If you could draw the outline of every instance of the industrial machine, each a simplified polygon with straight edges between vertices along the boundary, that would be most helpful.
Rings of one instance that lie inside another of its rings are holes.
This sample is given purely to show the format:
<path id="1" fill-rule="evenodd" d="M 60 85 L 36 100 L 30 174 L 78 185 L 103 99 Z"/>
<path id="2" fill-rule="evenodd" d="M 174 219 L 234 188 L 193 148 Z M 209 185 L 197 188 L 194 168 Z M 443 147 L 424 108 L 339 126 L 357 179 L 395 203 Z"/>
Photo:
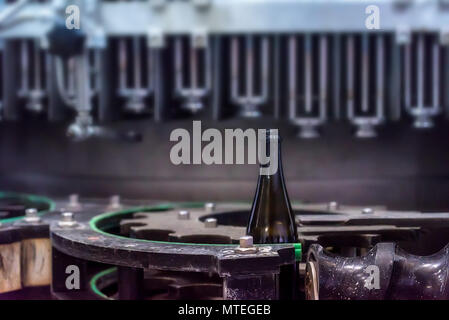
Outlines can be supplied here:
<path id="1" fill-rule="evenodd" d="M 15 191 L 0 193 L 0 299 L 312 299 L 449 299 L 448 283 L 449 205 L 449 147 L 449 2 L 445 0 L 103 0 L 0 0 L 0 190 Z M 245 234 L 256 183 L 257 169 L 250 165 L 175 165 L 170 161 L 171 133 L 178 128 L 191 128 L 194 120 L 222 132 L 229 128 L 279 128 L 284 140 L 284 171 L 297 226 L 298 242 L 257 245 Z M 295 277 L 286 280 L 283 276 L 287 266 L 294 266 Z"/>

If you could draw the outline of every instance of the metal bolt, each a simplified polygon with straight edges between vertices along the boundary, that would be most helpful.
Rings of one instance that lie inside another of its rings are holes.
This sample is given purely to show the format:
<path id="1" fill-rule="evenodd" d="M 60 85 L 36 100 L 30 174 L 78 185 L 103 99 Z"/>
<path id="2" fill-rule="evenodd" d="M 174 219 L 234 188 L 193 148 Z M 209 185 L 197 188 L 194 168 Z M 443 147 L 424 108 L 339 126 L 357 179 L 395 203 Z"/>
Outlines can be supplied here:
<path id="1" fill-rule="evenodd" d="M 190 212 L 186 210 L 183 210 L 178 212 L 178 219 L 181 220 L 189 220 L 190 218 Z"/>
<path id="2" fill-rule="evenodd" d="M 258 250 L 258 248 L 254 246 L 253 241 L 253 237 L 251 236 L 241 236 L 239 240 L 239 247 L 238 247 L 234 250 L 239 253 L 248 253 L 248 254 L 252 253 L 256 253 Z"/>
<path id="3" fill-rule="evenodd" d="M 79 195 L 77 194 L 73 194 L 69 196 L 69 201 L 71 204 L 74 203 L 78 203 L 79 199 Z"/>
<path id="4" fill-rule="evenodd" d="M 71 212 L 62 212 L 61 215 L 61 219 L 58 223 L 59 226 L 62 227 L 67 227 L 69 228 L 74 226 L 78 224 L 77 223 L 74 219 L 74 214 Z"/>
<path id="5" fill-rule="evenodd" d="M 122 206 L 120 202 L 120 196 L 118 195 L 114 195 L 110 197 L 110 201 L 109 208 L 114 209 L 120 209 Z"/>
<path id="6" fill-rule="evenodd" d="M 60 215 L 62 216 L 62 220 L 65 221 L 72 221 L 74 220 L 74 216 L 72 212 L 64 212 Z"/>
<path id="7" fill-rule="evenodd" d="M 329 202 L 328 205 L 328 210 L 331 211 L 335 211 L 339 209 L 339 204 L 338 202 L 332 201 L 333 202 Z"/>
<path id="8" fill-rule="evenodd" d="M 204 208 L 205 206 L 205 211 L 208 212 L 213 212 L 215 209 L 215 203 L 209 202 L 207 203 L 205 203 Z"/>
<path id="9" fill-rule="evenodd" d="M 38 215 L 38 213 L 37 209 L 33 208 L 28 208 L 30 209 L 27 209 L 26 208 L 24 221 L 28 223 L 36 223 L 41 221 L 41 219 Z"/>
<path id="10" fill-rule="evenodd" d="M 239 243 L 241 248 L 249 248 L 253 247 L 253 237 L 251 236 L 242 236 L 241 238 L 240 236 Z"/>
<path id="11" fill-rule="evenodd" d="M 375 211 L 371 208 L 365 208 L 362 210 L 362 214 L 373 214 L 374 212 Z"/>
<path id="12" fill-rule="evenodd" d="M 81 205 L 79 201 L 79 195 L 77 194 L 71 194 L 69 197 L 69 202 L 68 207 L 73 210 L 79 210 L 81 209 Z"/>
<path id="13" fill-rule="evenodd" d="M 217 228 L 217 219 L 213 218 L 210 218 L 206 219 L 204 224 L 205 226 L 205 228 Z"/>

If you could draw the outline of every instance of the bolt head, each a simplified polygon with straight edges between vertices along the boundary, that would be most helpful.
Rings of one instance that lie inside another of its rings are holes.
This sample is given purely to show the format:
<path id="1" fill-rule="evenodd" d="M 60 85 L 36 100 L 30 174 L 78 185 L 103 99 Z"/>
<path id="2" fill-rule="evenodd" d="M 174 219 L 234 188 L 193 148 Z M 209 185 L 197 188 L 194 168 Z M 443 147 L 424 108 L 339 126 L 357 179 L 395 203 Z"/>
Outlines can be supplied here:
<path id="1" fill-rule="evenodd" d="M 72 194 L 69 196 L 69 200 L 68 207 L 72 210 L 79 210 L 81 209 L 81 205 L 79 201 L 79 195 L 77 194 Z"/>
<path id="2" fill-rule="evenodd" d="M 206 219 L 204 224 L 206 228 L 217 228 L 217 219 L 213 218 L 209 218 L 207 219 Z"/>
<path id="3" fill-rule="evenodd" d="M 241 248 L 250 248 L 254 246 L 253 241 L 253 237 L 251 236 L 242 236 L 241 238 L 240 236 L 239 243 Z"/>
<path id="4" fill-rule="evenodd" d="M 26 209 L 25 213 L 26 217 L 33 217 L 37 216 L 38 212 L 37 209 L 33 208 L 29 208 L 27 209 Z"/>
<path id="5" fill-rule="evenodd" d="M 190 212 L 186 210 L 182 210 L 178 212 L 178 219 L 181 220 L 189 220 L 190 218 Z"/>
<path id="6" fill-rule="evenodd" d="M 328 210 L 330 211 L 334 211 L 339 210 L 339 203 L 334 201 L 330 202 L 328 204 Z"/>
<path id="7" fill-rule="evenodd" d="M 77 223 L 74 219 L 74 214 L 71 212 L 62 212 L 61 215 L 61 219 L 58 223 L 59 226 L 64 228 L 68 228 L 73 227 L 77 225 Z"/>
<path id="8" fill-rule="evenodd" d="M 371 208 L 365 208 L 362 210 L 362 214 L 373 214 L 374 212 L 375 211 Z"/>
<path id="9" fill-rule="evenodd" d="M 212 212 L 214 211 L 216 206 L 215 207 L 215 203 L 209 202 L 207 204 L 206 202 L 204 206 L 207 213 L 208 212 Z"/>
<path id="10" fill-rule="evenodd" d="M 239 240 L 240 245 L 235 250 L 236 253 L 243 254 L 254 254 L 258 252 L 258 247 L 254 246 L 253 241 L 253 237 L 251 236 L 241 236 Z"/>
<path id="11" fill-rule="evenodd" d="M 24 221 L 28 223 L 36 223 L 41 221 L 41 219 L 38 215 L 38 213 L 37 209 L 33 208 L 28 208 L 30 209 L 27 209 L 26 208 Z"/>
<path id="12" fill-rule="evenodd" d="M 120 201 L 120 196 L 118 195 L 114 195 L 110 197 L 110 199 L 109 208 L 114 209 L 120 209 L 122 207 Z"/>
<path id="13" fill-rule="evenodd" d="M 73 221 L 73 218 L 74 216 L 72 212 L 64 212 L 60 215 L 62 216 L 62 220 L 67 221 Z"/>

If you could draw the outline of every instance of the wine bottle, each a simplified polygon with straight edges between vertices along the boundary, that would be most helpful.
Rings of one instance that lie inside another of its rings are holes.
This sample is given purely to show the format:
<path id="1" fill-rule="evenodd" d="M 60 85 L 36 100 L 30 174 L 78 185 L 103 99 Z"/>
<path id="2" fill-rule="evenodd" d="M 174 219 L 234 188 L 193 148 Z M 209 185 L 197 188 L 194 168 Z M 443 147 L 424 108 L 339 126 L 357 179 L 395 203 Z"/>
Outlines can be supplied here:
<path id="1" fill-rule="evenodd" d="M 270 150 L 269 165 L 277 162 L 277 170 L 262 170 L 267 168 L 267 164 L 261 164 L 261 168 L 254 199 L 247 228 L 247 234 L 253 236 L 254 243 L 262 244 L 275 243 L 294 243 L 298 240 L 294 213 L 292 209 L 286 188 L 284 178 L 281 154 L 281 140 L 276 130 L 267 130 L 265 140 L 258 143 L 265 143 L 266 146 L 265 151 Z"/>

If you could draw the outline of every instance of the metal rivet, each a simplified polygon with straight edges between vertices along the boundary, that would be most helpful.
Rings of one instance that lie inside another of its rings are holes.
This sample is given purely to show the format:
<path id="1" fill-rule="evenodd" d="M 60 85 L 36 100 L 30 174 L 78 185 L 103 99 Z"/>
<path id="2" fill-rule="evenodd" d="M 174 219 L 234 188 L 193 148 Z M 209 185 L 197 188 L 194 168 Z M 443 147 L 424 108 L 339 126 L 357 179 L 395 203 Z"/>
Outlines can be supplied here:
<path id="1" fill-rule="evenodd" d="M 63 220 L 66 221 L 73 221 L 74 216 L 72 212 L 63 212 L 61 215 Z"/>
<path id="2" fill-rule="evenodd" d="M 251 236 L 242 236 L 241 238 L 240 236 L 239 243 L 241 248 L 249 248 L 253 247 L 253 237 Z"/>
<path id="3" fill-rule="evenodd" d="M 79 195 L 77 194 L 71 194 L 69 197 L 69 203 L 72 204 L 78 204 L 79 202 Z"/>
<path id="4" fill-rule="evenodd" d="M 26 208 L 24 221 L 28 223 L 36 223 L 41 221 L 41 219 L 38 215 L 38 210 L 34 208 L 30 208 L 28 209 L 27 210 Z"/>
<path id="5" fill-rule="evenodd" d="M 186 210 L 183 210 L 178 212 L 178 219 L 181 220 L 189 220 L 190 218 L 190 212 Z"/>
<path id="6" fill-rule="evenodd" d="M 254 254 L 258 252 L 258 248 L 254 246 L 253 241 L 253 237 L 251 236 L 243 236 L 239 238 L 239 247 L 236 248 L 235 251 L 240 254 Z"/>
<path id="7" fill-rule="evenodd" d="M 217 228 L 217 219 L 213 218 L 209 218 L 205 220 L 204 224 L 206 228 Z"/>
<path id="8" fill-rule="evenodd" d="M 109 208 L 114 209 L 120 209 L 122 206 L 120 202 L 120 196 L 118 195 L 114 195 L 110 197 Z"/>
<path id="9" fill-rule="evenodd" d="M 74 219 L 74 214 L 71 212 L 62 212 L 61 215 L 61 219 L 58 223 L 59 226 L 62 227 L 72 227 L 76 225 L 77 225 L 77 223 Z"/>
<path id="10" fill-rule="evenodd" d="M 79 195 L 77 194 L 72 194 L 69 196 L 69 200 L 68 207 L 73 210 L 80 210 L 81 206 L 80 202 L 79 201 Z"/>
<path id="11" fill-rule="evenodd" d="M 205 211 L 208 212 L 213 212 L 215 209 L 215 203 L 209 202 L 207 203 L 205 203 L 204 208 L 205 206 Z"/>
<path id="12" fill-rule="evenodd" d="M 330 202 L 328 204 L 328 210 L 330 211 L 334 211 L 339 210 L 339 203 L 334 201 Z"/>
<path id="13" fill-rule="evenodd" d="M 375 211 L 371 208 L 365 208 L 362 210 L 362 214 L 373 214 L 374 212 Z"/>

